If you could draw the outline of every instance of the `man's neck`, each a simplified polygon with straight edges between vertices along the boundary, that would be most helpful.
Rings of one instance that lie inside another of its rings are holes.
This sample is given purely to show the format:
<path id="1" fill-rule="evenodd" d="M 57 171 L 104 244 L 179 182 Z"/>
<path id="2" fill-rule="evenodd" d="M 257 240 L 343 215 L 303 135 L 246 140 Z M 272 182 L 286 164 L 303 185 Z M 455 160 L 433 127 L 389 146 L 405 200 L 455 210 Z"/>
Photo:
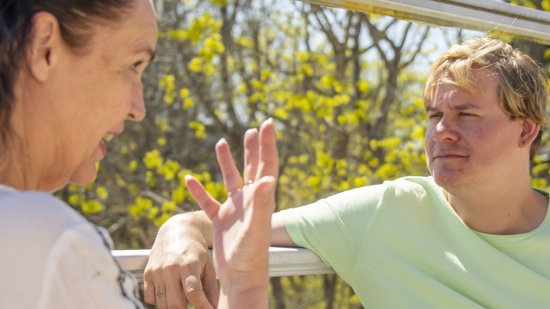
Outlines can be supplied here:
<path id="1" fill-rule="evenodd" d="M 489 234 L 506 235 L 526 233 L 533 230 L 539 226 L 545 218 L 548 206 L 548 198 L 537 192 L 528 183 L 522 187 L 517 186 L 509 188 L 500 188 L 494 192 L 480 192 L 479 190 L 474 194 L 470 195 L 449 193 L 449 202 L 455 211 L 470 228 L 476 231 Z"/>

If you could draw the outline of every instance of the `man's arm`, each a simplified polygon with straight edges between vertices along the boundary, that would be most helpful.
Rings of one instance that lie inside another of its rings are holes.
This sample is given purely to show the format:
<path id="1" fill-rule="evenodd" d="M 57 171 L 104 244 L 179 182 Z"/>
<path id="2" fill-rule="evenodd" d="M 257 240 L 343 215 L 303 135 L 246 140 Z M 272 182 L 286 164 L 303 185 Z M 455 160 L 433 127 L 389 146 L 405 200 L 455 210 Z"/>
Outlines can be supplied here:
<path id="1" fill-rule="evenodd" d="M 280 213 L 275 213 L 272 215 L 271 226 L 271 246 L 288 247 L 296 247 L 295 243 L 290 236 L 284 224 L 283 218 Z"/>

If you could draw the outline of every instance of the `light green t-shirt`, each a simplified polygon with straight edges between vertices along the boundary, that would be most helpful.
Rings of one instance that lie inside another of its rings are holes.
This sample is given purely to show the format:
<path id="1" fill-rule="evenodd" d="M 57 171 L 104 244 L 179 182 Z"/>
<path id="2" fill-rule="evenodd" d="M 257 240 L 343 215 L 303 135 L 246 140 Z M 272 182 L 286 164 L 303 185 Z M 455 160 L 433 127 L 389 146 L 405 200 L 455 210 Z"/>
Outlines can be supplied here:
<path id="1" fill-rule="evenodd" d="M 529 233 L 514 235 L 492 235 L 479 233 L 468 228 L 448 203 L 442 191 L 430 177 L 406 177 L 379 185 L 360 188 L 341 193 L 307 206 L 281 211 L 288 232 L 297 245 L 314 251 L 352 287 L 366 308 L 550 308 L 550 217 L 548 213 L 540 226 Z"/>

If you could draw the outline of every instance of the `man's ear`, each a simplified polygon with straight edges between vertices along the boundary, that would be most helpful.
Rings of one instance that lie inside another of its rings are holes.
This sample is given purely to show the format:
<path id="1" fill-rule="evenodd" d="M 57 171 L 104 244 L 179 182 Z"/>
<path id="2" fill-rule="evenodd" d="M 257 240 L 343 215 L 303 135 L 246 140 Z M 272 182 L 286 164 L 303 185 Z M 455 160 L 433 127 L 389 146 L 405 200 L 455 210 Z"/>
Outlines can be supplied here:
<path id="1" fill-rule="evenodd" d="M 27 63 L 31 75 L 36 79 L 42 82 L 47 80 L 57 61 L 58 54 L 63 43 L 57 18 L 50 13 L 46 12 L 38 12 L 33 17 L 32 26 L 26 53 Z"/>
<path id="2" fill-rule="evenodd" d="M 522 122 L 522 130 L 519 143 L 520 147 L 530 147 L 533 142 L 536 138 L 541 128 L 541 125 L 536 123 L 534 120 L 530 119 L 523 119 Z"/>

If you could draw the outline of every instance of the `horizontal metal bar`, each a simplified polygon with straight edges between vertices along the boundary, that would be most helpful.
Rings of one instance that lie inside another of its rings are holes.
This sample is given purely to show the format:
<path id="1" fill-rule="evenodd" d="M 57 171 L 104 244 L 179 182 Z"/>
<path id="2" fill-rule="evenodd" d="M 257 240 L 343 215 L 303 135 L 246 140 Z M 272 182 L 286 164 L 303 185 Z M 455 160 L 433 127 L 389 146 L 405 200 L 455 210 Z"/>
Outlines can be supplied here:
<path id="1" fill-rule="evenodd" d="M 310 275 L 334 273 L 332 269 L 322 262 L 322 260 L 314 253 L 306 249 L 296 248 L 271 247 L 269 250 L 270 254 L 269 259 L 269 276 L 273 277 L 297 275 Z M 112 253 L 122 268 L 131 272 L 137 277 L 138 281 L 143 282 L 143 272 L 149 257 L 150 250 L 113 250 Z"/>
<path id="2" fill-rule="evenodd" d="M 301 0 L 305 2 L 327 6 L 391 16 L 405 20 L 427 23 L 431 25 L 457 27 L 481 31 L 511 35 L 545 44 L 550 44 L 550 12 L 541 11 L 492 0 L 371 0 Z"/>

